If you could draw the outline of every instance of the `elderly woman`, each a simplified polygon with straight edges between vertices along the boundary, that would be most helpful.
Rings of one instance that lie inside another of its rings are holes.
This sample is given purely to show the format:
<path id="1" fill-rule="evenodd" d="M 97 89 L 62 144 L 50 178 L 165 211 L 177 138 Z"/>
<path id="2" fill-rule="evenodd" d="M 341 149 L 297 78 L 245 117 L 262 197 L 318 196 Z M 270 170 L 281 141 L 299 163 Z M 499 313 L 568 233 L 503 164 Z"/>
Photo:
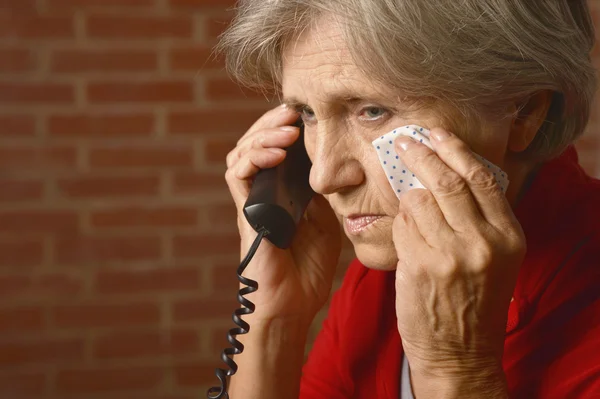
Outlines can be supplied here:
<path id="1" fill-rule="evenodd" d="M 582 172 L 572 142 L 581 135 L 588 122 L 596 81 L 589 55 L 594 43 L 594 30 L 585 0 L 244 0 L 219 46 L 227 53 L 228 69 L 243 85 L 279 93 L 285 104 L 268 112 L 251 127 L 228 157 L 226 178 L 238 210 L 242 252 L 246 253 L 256 235 L 241 213 L 254 175 L 261 169 L 277 166 L 300 133 L 293 123 L 301 115 L 305 125 L 305 145 L 312 163 L 309 183 L 316 192 L 289 251 L 264 242 L 245 274 L 260 283 L 259 291 L 248 296 L 256 305 L 255 313 L 246 317 L 252 329 L 239 338 L 246 350 L 235 358 L 240 370 L 231 380 L 231 399 L 270 398 L 340 399 L 345 398 L 591 398 L 600 393 L 600 183 Z M 420 126 L 430 131 L 428 144 L 399 134 L 391 148 L 424 188 L 392 190 L 372 141 L 406 124 Z M 353 245 L 357 258 L 349 267 L 341 287 L 332 297 L 329 313 L 305 365 L 304 353 L 309 325 L 328 299 L 341 246 L 340 224 Z M 506 193 L 496 179 L 475 153 L 497 166 L 511 179 Z"/>

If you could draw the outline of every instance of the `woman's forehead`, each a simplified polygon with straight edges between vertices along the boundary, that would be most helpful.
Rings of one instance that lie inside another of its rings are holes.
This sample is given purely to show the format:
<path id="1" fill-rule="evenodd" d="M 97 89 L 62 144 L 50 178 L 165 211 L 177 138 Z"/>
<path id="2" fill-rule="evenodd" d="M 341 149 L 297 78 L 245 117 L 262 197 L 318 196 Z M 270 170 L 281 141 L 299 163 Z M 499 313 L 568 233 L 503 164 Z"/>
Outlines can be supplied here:
<path id="1" fill-rule="evenodd" d="M 341 29 L 335 23 L 327 27 L 317 27 L 306 30 L 286 47 L 283 54 L 282 87 L 283 94 L 289 103 L 300 102 L 305 104 L 310 96 L 314 101 L 337 102 L 342 101 L 346 102 L 358 98 L 362 98 L 382 101 L 386 99 L 392 100 L 392 97 L 398 97 L 398 93 L 378 83 L 361 70 L 355 63 L 346 43 Z"/>

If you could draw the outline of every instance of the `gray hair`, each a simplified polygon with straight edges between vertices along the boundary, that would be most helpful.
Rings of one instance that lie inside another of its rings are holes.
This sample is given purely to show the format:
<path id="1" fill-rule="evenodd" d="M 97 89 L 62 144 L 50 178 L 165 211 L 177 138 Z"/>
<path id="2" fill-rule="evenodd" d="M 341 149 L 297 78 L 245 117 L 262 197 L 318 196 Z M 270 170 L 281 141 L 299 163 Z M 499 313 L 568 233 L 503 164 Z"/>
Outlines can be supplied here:
<path id="1" fill-rule="evenodd" d="M 248 0 L 241 0 L 237 7 L 237 14 L 227 31 L 222 35 L 217 50 L 226 54 L 226 66 L 230 74 L 243 85 L 260 90 L 276 92 L 280 91 L 284 50 L 299 34 L 325 18 L 334 18 L 340 22 L 353 60 L 362 71 L 409 97 L 438 101 L 476 119 L 484 112 L 496 115 L 509 104 L 522 103 L 540 91 L 549 90 L 554 93 L 548 114 L 536 137 L 526 151 L 527 157 L 542 160 L 556 156 L 582 134 L 587 125 L 596 88 L 596 74 L 590 56 L 595 40 L 594 27 L 586 0 Z"/>

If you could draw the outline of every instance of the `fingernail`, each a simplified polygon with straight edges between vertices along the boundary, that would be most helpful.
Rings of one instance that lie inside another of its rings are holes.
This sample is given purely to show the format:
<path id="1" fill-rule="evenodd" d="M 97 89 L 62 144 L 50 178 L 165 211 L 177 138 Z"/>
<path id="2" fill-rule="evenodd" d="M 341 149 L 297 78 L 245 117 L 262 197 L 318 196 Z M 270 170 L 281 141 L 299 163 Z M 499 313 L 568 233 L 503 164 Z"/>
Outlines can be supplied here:
<path id="1" fill-rule="evenodd" d="M 431 132 L 431 134 L 435 140 L 440 141 L 440 142 L 450 137 L 450 133 L 444 129 L 435 129 L 435 130 Z"/>
<path id="2" fill-rule="evenodd" d="M 283 109 L 287 109 L 288 108 L 288 104 L 284 103 L 279 106 Z"/>
<path id="3" fill-rule="evenodd" d="M 289 126 L 282 126 L 284 127 L 280 127 L 280 130 L 288 132 L 293 132 L 297 131 L 298 128 L 297 127 Z"/>
<path id="4" fill-rule="evenodd" d="M 406 151 L 408 150 L 410 146 L 418 144 L 415 141 L 408 137 L 399 137 L 395 142 L 397 148 L 401 149 L 402 151 Z"/>

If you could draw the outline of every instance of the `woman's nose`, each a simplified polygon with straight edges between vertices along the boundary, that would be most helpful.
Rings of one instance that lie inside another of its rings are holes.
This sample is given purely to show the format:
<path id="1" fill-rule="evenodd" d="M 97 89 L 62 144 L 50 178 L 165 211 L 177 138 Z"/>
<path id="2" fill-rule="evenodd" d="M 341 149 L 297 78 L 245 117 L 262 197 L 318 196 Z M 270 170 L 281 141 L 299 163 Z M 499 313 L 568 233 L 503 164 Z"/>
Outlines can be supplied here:
<path id="1" fill-rule="evenodd" d="M 317 133 L 313 149 L 312 166 L 310 176 L 310 183 L 312 188 L 319 194 L 326 195 L 338 192 L 360 184 L 364 180 L 364 175 L 360 161 L 357 156 L 359 152 L 359 148 L 352 148 L 352 143 L 348 143 L 348 138 L 334 132 L 327 132 L 321 131 Z"/>

